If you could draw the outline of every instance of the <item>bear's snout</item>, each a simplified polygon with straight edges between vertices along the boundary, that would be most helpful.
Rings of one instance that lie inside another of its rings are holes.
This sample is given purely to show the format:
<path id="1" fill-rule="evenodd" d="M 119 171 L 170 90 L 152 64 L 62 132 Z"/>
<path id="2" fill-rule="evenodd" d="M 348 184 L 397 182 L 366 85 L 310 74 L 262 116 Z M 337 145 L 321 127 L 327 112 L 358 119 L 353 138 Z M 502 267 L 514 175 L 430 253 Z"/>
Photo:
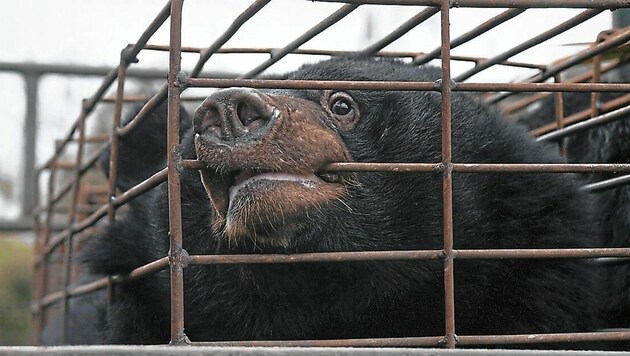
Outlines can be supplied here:
<path id="1" fill-rule="evenodd" d="M 271 98 L 259 91 L 246 88 L 231 88 L 216 91 L 205 100 L 196 112 L 193 120 L 195 132 L 199 134 L 208 134 L 214 140 L 226 145 L 245 144 L 256 142 L 269 133 L 279 115 L 279 110 L 271 104 Z"/>

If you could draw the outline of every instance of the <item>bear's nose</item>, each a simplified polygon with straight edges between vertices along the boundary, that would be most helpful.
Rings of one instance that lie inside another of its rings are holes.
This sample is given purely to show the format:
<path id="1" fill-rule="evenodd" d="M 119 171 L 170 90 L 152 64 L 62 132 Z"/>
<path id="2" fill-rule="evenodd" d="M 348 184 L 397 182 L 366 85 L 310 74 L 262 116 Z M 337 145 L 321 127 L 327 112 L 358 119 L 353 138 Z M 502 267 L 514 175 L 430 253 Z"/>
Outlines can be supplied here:
<path id="1" fill-rule="evenodd" d="M 216 91 L 205 100 L 195 114 L 193 120 L 195 132 L 199 134 L 208 134 L 226 143 L 247 142 L 258 140 L 268 132 L 278 114 L 278 110 L 270 104 L 270 97 L 256 90 L 245 88 L 230 88 Z"/>

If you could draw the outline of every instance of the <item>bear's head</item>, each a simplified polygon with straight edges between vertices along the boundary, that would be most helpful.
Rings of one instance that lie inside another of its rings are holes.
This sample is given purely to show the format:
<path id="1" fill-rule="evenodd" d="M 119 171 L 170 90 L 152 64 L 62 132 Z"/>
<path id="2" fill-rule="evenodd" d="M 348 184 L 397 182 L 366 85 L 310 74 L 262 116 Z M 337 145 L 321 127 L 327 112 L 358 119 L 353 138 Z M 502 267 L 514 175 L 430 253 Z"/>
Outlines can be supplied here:
<path id="1" fill-rule="evenodd" d="M 199 172 L 214 211 L 212 226 L 215 235 L 236 242 L 254 239 L 257 245 L 289 248 L 301 243 L 296 240 L 303 230 L 312 228 L 314 216 L 333 205 L 353 209 L 345 202 L 361 184 L 357 174 L 325 171 L 326 165 L 333 162 L 368 161 L 404 162 L 409 155 L 399 143 L 417 133 L 411 117 L 428 114 L 414 109 L 419 102 L 435 99 L 433 117 L 437 119 L 439 114 L 439 94 L 422 92 L 367 91 L 357 90 L 260 90 L 241 88 L 230 88 L 217 91 L 210 95 L 195 112 L 193 120 L 197 158 L 207 166 Z M 435 80 L 438 73 L 425 71 L 400 62 L 386 61 L 337 59 L 303 67 L 287 75 L 287 79 L 364 81 L 369 80 Z M 425 152 L 437 151 L 437 146 Z"/>

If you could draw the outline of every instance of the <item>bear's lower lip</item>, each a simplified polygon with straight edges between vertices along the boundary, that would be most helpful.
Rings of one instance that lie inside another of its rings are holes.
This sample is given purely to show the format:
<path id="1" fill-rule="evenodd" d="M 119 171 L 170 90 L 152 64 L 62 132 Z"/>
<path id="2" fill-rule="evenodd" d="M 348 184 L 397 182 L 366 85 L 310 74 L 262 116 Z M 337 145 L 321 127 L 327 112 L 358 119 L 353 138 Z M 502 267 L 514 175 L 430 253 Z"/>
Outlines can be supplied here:
<path id="1" fill-rule="evenodd" d="M 285 173 L 273 173 L 264 173 L 255 175 L 229 188 L 229 200 L 231 204 L 242 190 L 247 187 L 251 187 L 257 184 L 265 185 L 265 183 L 270 185 L 287 183 L 290 184 L 300 184 L 303 188 L 316 189 L 319 184 L 323 184 L 326 183 L 314 174 L 300 175 Z"/>
<path id="2" fill-rule="evenodd" d="M 283 203 L 286 198 L 299 205 L 303 198 L 302 194 L 319 194 L 328 191 L 326 187 L 343 185 L 341 176 L 337 174 L 325 173 L 307 173 L 299 174 L 295 173 L 260 171 L 244 169 L 222 174 L 213 169 L 204 169 L 200 171 L 203 185 L 217 214 L 217 221 L 225 221 L 229 214 L 238 215 L 241 209 L 262 199 L 277 205 Z M 250 197 L 249 201 L 243 201 L 235 207 L 235 202 L 241 195 Z M 317 191 L 324 189 L 321 193 Z"/>

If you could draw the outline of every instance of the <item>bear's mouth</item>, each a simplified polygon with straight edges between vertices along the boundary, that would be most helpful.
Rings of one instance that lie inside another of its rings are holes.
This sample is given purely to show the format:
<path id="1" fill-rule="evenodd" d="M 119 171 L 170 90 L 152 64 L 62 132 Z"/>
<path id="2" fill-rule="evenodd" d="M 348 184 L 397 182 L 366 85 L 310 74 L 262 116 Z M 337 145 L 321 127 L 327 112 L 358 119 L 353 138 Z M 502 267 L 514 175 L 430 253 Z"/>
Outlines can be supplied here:
<path id="1" fill-rule="evenodd" d="M 231 201 L 236 199 L 242 190 L 250 188 L 258 183 L 266 182 L 271 185 L 298 184 L 309 189 L 314 189 L 323 184 L 342 184 L 342 175 L 328 172 L 321 172 L 309 174 L 297 174 L 259 170 L 244 169 L 231 171 L 223 174 L 217 172 L 210 169 L 204 169 L 201 174 L 203 184 L 212 203 L 217 212 L 225 218 L 227 216 Z"/>
<path id="2" fill-rule="evenodd" d="M 223 173 L 209 168 L 201 170 L 202 182 L 217 215 L 214 222 L 215 228 L 230 238 L 236 238 L 250 230 L 256 230 L 256 235 L 266 235 L 271 232 L 269 228 L 280 230 L 287 219 L 292 218 L 309 209 L 309 205 L 324 203 L 329 194 L 337 195 L 344 185 L 344 177 L 340 174 L 327 172 L 307 173 L 293 173 L 254 169 L 238 169 Z M 246 227 L 245 231 L 238 226 Z"/>

